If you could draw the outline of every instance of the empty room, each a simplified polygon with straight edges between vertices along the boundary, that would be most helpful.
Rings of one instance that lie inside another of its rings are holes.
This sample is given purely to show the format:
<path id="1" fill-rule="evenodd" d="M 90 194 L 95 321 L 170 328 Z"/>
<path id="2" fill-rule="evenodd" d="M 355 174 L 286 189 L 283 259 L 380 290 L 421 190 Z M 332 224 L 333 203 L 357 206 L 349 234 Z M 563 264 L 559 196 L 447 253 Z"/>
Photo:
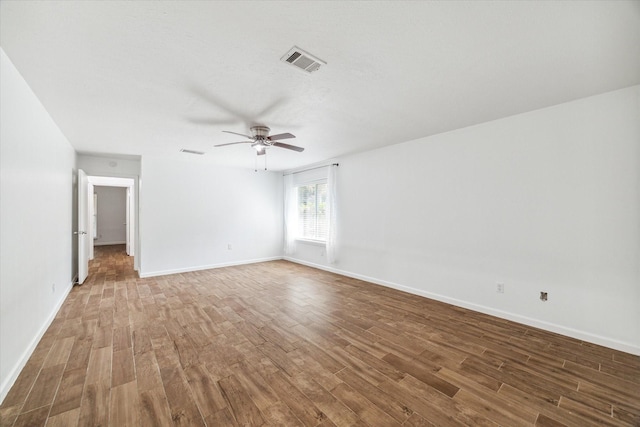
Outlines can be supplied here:
<path id="1" fill-rule="evenodd" d="M 592 426 L 640 426 L 640 1 L 0 1 L 0 426 Z"/>

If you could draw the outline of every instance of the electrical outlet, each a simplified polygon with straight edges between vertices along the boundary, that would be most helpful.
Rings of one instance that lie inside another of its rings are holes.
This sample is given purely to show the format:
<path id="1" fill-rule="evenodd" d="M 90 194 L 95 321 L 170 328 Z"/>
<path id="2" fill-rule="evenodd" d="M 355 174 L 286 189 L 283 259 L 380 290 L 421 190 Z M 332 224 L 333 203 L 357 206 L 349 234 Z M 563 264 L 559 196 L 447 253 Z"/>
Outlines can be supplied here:
<path id="1" fill-rule="evenodd" d="M 540 300 L 543 301 L 547 301 L 548 299 L 548 293 L 546 292 L 541 291 L 540 294 Z"/>
<path id="2" fill-rule="evenodd" d="M 504 293 L 504 283 L 502 283 L 498 282 L 497 284 L 496 282 L 496 292 L 499 293 Z"/>
<path id="3" fill-rule="evenodd" d="M 52 286 L 52 293 L 55 293 L 56 287 L 55 283 L 53 283 Z"/>
<path id="4" fill-rule="evenodd" d="M 232 245 L 230 244 L 227 245 L 228 250 L 232 250 Z"/>

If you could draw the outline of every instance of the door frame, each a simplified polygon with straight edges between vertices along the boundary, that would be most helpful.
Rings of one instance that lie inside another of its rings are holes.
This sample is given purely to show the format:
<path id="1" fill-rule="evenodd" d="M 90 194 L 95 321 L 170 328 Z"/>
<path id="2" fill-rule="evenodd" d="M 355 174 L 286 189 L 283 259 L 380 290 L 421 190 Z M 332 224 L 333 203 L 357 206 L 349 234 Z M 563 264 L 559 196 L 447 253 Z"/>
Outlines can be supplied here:
<path id="1" fill-rule="evenodd" d="M 82 169 L 78 169 L 77 174 L 77 185 L 78 201 L 77 210 L 78 218 L 77 229 L 73 233 L 77 236 L 78 248 L 78 266 L 77 283 L 82 284 L 88 276 L 88 266 L 90 254 L 90 244 L 91 234 L 87 231 L 90 224 L 90 214 L 88 198 L 90 194 L 89 190 L 91 186 L 88 183 L 88 178 L 86 174 Z"/>
<path id="2" fill-rule="evenodd" d="M 126 246 L 128 250 L 127 254 L 134 257 L 139 251 L 136 244 L 137 228 L 137 221 L 136 208 L 137 204 L 136 179 L 132 178 L 118 177 L 94 176 L 87 176 L 91 191 L 87 198 L 89 201 L 89 212 L 93 213 L 93 186 L 124 187 L 127 189 L 127 201 L 126 206 L 127 210 L 126 214 L 127 220 Z M 93 243 L 93 221 L 89 222 L 89 235 Z M 94 259 L 94 251 L 92 242 L 89 251 L 90 259 Z"/>

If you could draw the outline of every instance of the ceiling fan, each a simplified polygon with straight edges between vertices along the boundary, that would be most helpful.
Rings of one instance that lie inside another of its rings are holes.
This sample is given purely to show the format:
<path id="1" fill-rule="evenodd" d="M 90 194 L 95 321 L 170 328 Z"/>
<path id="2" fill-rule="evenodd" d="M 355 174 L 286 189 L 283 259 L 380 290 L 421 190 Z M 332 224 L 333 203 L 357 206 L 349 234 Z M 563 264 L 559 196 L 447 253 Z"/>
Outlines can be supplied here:
<path id="1" fill-rule="evenodd" d="M 216 145 L 213 147 L 219 147 L 238 144 L 251 144 L 251 147 L 255 148 L 258 156 L 266 154 L 266 149 L 270 147 L 278 147 L 300 152 L 304 151 L 304 148 L 280 142 L 279 140 L 295 138 L 295 136 L 290 133 L 283 133 L 269 136 L 270 128 L 266 126 L 259 125 L 250 127 L 252 136 L 229 131 L 223 131 L 223 132 L 242 136 L 249 139 L 248 141 L 244 141 L 221 144 Z"/>

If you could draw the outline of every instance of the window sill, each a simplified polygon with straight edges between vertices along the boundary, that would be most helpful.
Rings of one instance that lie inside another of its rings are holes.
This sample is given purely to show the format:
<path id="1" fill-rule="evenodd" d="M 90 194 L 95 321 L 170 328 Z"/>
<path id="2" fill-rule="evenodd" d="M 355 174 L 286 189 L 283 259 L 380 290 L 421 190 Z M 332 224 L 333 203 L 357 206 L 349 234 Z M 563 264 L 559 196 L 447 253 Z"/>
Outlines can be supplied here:
<path id="1" fill-rule="evenodd" d="M 314 245 L 319 246 L 325 246 L 326 244 L 326 242 L 321 240 L 317 240 L 301 238 L 296 238 L 296 241 L 299 242 L 306 244 Z"/>

